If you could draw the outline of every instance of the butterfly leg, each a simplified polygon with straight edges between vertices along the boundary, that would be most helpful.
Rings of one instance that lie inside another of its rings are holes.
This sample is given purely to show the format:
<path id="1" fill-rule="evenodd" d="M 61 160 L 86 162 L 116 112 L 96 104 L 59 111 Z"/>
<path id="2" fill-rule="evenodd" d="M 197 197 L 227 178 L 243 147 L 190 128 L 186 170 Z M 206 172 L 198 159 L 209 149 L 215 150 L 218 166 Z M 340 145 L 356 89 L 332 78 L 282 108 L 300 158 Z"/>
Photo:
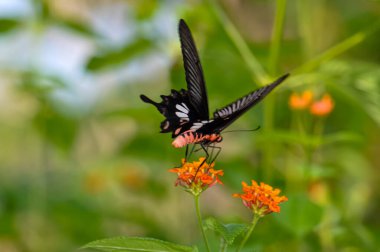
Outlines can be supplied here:
<path id="1" fill-rule="evenodd" d="M 188 150 L 189 148 L 188 147 L 190 146 L 186 145 L 185 154 L 185 163 L 187 161 L 188 157 Z"/>
<path id="2" fill-rule="evenodd" d="M 197 152 L 201 150 L 204 150 L 206 155 L 206 159 L 210 156 L 208 152 L 209 145 L 207 144 L 199 144 L 202 146 L 199 148 L 194 150 L 194 152 Z M 194 146 L 195 148 L 195 145 Z M 212 157 L 212 154 L 211 155 Z"/>
<path id="3" fill-rule="evenodd" d="M 212 146 L 208 145 L 207 144 L 207 149 L 208 151 L 210 147 L 211 151 L 208 162 L 210 163 L 212 162 L 209 162 L 212 158 L 214 152 L 214 148 Z"/>
<path id="4" fill-rule="evenodd" d="M 196 150 L 194 151 L 195 148 L 195 144 L 193 144 L 190 150 L 190 153 L 189 151 L 188 144 L 186 147 L 185 156 L 185 160 L 186 162 L 189 158 L 190 159 L 191 156 L 193 152 L 195 152 L 196 152 Z"/>
<path id="5" fill-rule="evenodd" d="M 194 178 L 192 182 L 194 182 L 195 179 L 197 174 L 198 174 L 199 170 L 208 159 L 210 155 L 209 154 L 207 150 L 207 147 L 202 143 L 200 143 L 201 147 L 205 152 L 206 156 L 205 158 L 198 167 L 195 174 Z"/>
<path id="6" fill-rule="evenodd" d="M 194 151 L 195 145 L 192 146 L 191 149 L 189 147 L 189 145 L 186 145 L 185 154 L 184 162 L 187 162 L 187 159 L 188 161 Z M 178 166 L 177 167 L 177 168 L 182 167 L 183 164 L 181 160 L 181 164 Z M 189 152 L 189 148 L 190 150 Z"/>
<path id="7" fill-rule="evenodd" d="M 221 147 L 215 146 L 215 144 L 213 144 L 213 145 L 208 147 L 212 148 L 212 153 L 210 158 L 210 162 L 209 162 L 210 164 L 214 162 L 220 153 L 222 149 Z M 212 157 L 214 152 L 214 149 L 216 149 L 216 153 L 214 157 Z"/>

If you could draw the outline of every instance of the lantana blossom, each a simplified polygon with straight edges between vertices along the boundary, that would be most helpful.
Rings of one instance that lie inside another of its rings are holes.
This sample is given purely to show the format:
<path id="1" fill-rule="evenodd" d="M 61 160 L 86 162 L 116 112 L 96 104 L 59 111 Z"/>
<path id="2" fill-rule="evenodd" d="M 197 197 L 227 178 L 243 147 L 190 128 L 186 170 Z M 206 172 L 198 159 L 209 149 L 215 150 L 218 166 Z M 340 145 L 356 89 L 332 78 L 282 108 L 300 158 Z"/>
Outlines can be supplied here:
<path id="1" fill-rule="evenodd" d="M 177 186 L 179 185 L 185 188 L 189 191 L 194 194 L 198 194 L 210 187 L 216 184 L 223 184 L 219 178 L 219 177 L 224 175 L 223 170 L 214 170 L 214 163 L 209 164 L 206 162 L 204 157 L 200 157 L 198 161 L 190 162 L 186 162 L 185 159 L 182 159 L 182 166 L 177 168 L 170 169 L 169 172 L 177 173 L 178 176 L 175 185 Z"/>
<path id="2" fill-rule="evenodd" d="M 289 99 L 289 106 L 294 110 L 303 110 L 308 108 L 311 103 L 313 98 L 313 93 L 309 90 L 306 90 L 301 93 L 302 94 L 292 93 Z"/>
<path id="3" fill-rule="evenodd" d="M 233 194 L 234 198 L 235 197 L 241 198 L 245 206 L 253 211 L 255 215 L 257 215 L 261 217 L 270 213 L 275 212 L 280 213 L 280 208 L 279 204 L 288 200 L 288 198 L 284 196 L 279 196 L 281 191 L 278 189 L 273 189 L 273 187 L 262 182 L 261 181 L 260 186 L 256 181 L 252 180 L 252 185 L 248 185 L 248 184 L 242 181 L 243 190 L 243 194 Z"/>
<path id="4" fill-rule="evenodd" d="M 328 94 L 324 94 L 324 95 L 321 100 L 320 100 L 313 102 L 313 103 L 310 108 L 310 113 L 316 116 L 325 116 L 331 113 L 334 107 L 334 103 L 330 95 Z"/>

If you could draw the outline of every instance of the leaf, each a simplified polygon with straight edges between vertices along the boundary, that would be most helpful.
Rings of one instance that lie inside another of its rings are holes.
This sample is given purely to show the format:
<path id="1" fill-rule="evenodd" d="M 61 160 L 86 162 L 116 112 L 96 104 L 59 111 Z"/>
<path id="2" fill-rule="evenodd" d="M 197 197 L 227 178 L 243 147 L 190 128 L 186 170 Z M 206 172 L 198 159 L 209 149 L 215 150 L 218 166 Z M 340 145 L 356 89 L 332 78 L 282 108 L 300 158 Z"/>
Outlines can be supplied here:
<path id="1" fill-rule="evenodd" d="M 77 33 L 81 34 L 85 36 L 94 37 L 97 35 L 90 27 L 82 23 L 75 20 L 65 19 L 60 19 L 54 18 L 52 21 L 57 24 L 67 29 Z"/>
<path id="2" fill-rule="evenodd" d="M 66 83 L 61 80 L 61 79 L 54 76 L 42 75 L 39 73 L 32 71 L 30 71 L 20 72 L 21 82 L 20 88 L 24 91 L 31 95 L 33 95 L 40 98 L 45 97 L 54 91 L 60 88 L 64 88 L 67 86 Z"/>
<path id="3" fill-rule="evenodd" d="M 331 80 L 327 79 L 327 81 L 334 90 L 341 95 L 342 95 L 354 106 L 361 109 L 380 126 L 380 89 L 378 84 L 380 80 L 380 74 L 379 65 L 377 64 L 364 63 L 355 61 L 339 61 L 335 60 L 324 65 L 321 69 L 321 73 L 330 77 Z"/>
<path id="4" fill-rule="evenodd" d="M 86 68 L 91 71 L 97 71 L 113 66 L 117 65 L 129 60 L 134 57 L 150 48 L 151 44 L 151 41 L 144 39 L 140 39 L 130 44 L 129 44 L 118 50 L 106 52 L 103 55 L 95 56 L 87 62 Z"/>
<path id="5" fill-rule="evenodd" d="M 79 125 L 79 121 L 75 119 L 61 114 L 56 111 L 54 107 L 47 103 L 41 106 L 39 110 L 36 114 L 33 119 L 33 123 L 35 127 L 44 138 L 49 142 L 53 144 L 57 147 L 65 151 L 69 151 L 74 144 L 77 136 Z"/>
<path id="6" fill-rule="evenodd" d="M 331 144 L 342 143 L 361 142 L 361 136 L 354 132 L 347 131 L 343 131 L 335 133 L 328 134 L 321 138 L 319 136 L 308 134 L 303 135 L 298 132 L 281 130 L 277 130 L 267 134 L 264 132 L 257 136 L 258 141 L 264 142 L 269 141 L 283 143 L 301 144 L 305 146 L 312 146 L 317 147 L 322 144 L 331 145 Z"/>
<path id="7" fill-rule="evenodd" d="M 247 225 L 243 224 L 232 223 L 228 224 L 224 224 L 214 218 L 209 218 L 205 221 L 205 225 L 208 229 L 212 230 L 218 234 L 222 236 L 227 243 L 229 245 L 233 244 L 234 240 L 238 236 L 247 229 Z"/>
<path id="8" fill-rule="evenodd" d="M 19 20 L 11 19 L 0 19 L 0 33 L 3 33 L 8 32 L 14 29 L 19 27 L 20 26 L 20 22 Z"/>
<path id="9" fill-rule="evenodd" d="M 199 250 L 195 247 L 185 246 L 172 243 L 152 238 L 134 237 L 116 237 L 112 238 L 104 239 L 91 242 L 81 248 L 91 248 L 96 249 L 102 251 L 111 252 L 115 251 L 122 252 L 145 251 L 154 252 L 185 252 L 189 251 L 196 252 Z"/>
<path id="10" fill-rule="evenodd" d="M 157 0 L 140 0 L 138 1 L 132 1 L 133 6 L 135 11 L 136 17 L 139 20 L 145 20 L 151 18 L 158 9 L 159 8 L 158 4 L 159 4 Z"/>
<path id="11" fill-rule="evenodd" d="M 296 236 L 300 238 L 303 237 L 311 231 L 320 223 L 322 216 L 322 208 L 315 204 L 311 202 L 307 196 L 303 194 L 296 195 L 289 195 L 289 201 L 281 207 L 281 214 L 275 217 L 281 223 L 291 232 Z"/>

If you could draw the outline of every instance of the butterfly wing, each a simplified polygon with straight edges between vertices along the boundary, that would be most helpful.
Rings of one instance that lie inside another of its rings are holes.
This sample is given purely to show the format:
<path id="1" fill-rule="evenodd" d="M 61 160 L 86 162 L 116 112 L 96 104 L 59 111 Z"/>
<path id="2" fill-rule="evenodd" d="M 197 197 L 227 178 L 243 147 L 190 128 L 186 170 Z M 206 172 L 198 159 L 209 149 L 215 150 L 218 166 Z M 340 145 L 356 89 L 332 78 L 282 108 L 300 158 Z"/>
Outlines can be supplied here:
<path id="1" fill-rule="evenodd" d="M 209 112 L 207 95 L 203 73 L 202 67 L 199 58 L 196 47 L 189 28 L 186 24 L 184 20 L 181 19 L 179 23 L 179 33 L 184 65 L 187 85 L 188 91 L 188 95 L 189 101 L 197 114 L 197 119 L 204 120 L 209 120 Z"/>
<path id="2" fill-rule="evenodd" d="M 214 128 L 214 132 L 220 132 L 227 127 L 244 113 L 263 99 L 277 86 L 285 80 L 290 74 L 286 74 L 278 79 L 272 83 L 256 90 L 242 97 L 222 108 L 215 111 L 213 115 L 214 115 L 214 120 L 211 124 Z"/>
<path id="3" fill-rule="evenodd" d="M 192 127 L 195 121 L 208 120 L 209 118 L 208 102 L 203 72 L 195 44 L 190 31 L 184 20 L 181 19 L 179 23 L 179 34 L 184 65 L 187 85 L 188 90 L 181 89 L 180 91 L 172 90 L 169 96 L 161 95 L 162 101 L 158 103 L 143 95 L 139 96 L 144 102 L 152 104 L 165 116 L 165 120 L 161 122 L 161 132 L 163 133 L 172 132 L 172 137 L 175 137 Z"/>
<path id="4" fill-rule="evenodd" d="M 161 95 L 162 101 L 158 103 L 145 96 L 146 95 L 141 95 L 140 97 L 144 102 L 149 103 L 155 106 L 162 115 L 163 113 L 165 120 L 161 122 L 160 129 L 161 127 L 161 133 L 165 133 L 172 132 L 172 136 L 173 138 L 177 136 L 190 128 L 193 121 L 197 120 L 197 114 L 189 101 L 188 92 L 182 88 L 180 91 L 172 90 L 170 95 Z"/>

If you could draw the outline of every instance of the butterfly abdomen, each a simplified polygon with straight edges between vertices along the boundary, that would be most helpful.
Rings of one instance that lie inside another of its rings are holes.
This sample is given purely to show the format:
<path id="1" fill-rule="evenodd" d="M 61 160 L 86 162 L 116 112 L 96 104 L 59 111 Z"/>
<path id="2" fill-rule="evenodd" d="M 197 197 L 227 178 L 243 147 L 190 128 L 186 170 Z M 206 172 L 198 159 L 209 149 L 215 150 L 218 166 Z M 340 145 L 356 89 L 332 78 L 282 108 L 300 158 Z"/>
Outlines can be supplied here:
<path id="1" fill-rule="evenodd" d="M 176 137 L 172 143 L 172 145 L 176 148 L 181 148 L 189 144 L 194 144 L 204 142 L 210 143 L 214 142 L 218 142 L 222 141 L 222 138 L 220 134 L 214 134 L 216 133 L 210 134 L 204 134 L 196 132 L 190 130 L 183 133 Z"/>

